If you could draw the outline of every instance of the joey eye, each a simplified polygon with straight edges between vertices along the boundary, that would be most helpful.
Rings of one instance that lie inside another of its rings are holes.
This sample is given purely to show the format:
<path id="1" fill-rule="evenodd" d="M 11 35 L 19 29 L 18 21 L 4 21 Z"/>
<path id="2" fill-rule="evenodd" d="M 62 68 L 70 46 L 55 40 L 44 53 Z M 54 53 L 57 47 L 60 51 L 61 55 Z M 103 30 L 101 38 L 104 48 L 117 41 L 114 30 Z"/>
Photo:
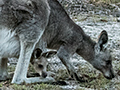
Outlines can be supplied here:
<path id="1" fill-rule="evenodd" d="M 38 67 L 42 69 L 43 69 L 43 65 L 39 64 Z"/>

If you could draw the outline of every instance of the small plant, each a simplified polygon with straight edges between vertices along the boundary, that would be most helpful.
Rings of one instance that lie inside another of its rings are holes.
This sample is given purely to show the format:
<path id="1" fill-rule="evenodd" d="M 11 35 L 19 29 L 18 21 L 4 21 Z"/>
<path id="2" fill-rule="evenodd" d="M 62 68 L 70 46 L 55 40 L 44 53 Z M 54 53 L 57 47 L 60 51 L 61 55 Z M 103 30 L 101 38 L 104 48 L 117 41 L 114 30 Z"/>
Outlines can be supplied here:
<path id="1" fill-rule="evenodd" d="M 16 65 L 15 67 L 15 65 L 12 65 L 8 66 L 8 72 L 14 72 L 15 70 Z"/>
<path id="2" fill-rule="evenodd" d="M 47 84 L 42 84 L 44 83 L 40 84 L 35 84 L 23 85 L 19 85 L 15 84 L 11 86 L 14 90 L 63 90 L 58 86 Z"/>
<path id="3" fill-rule="evenodd" d="M 2 85 L 4 84 L 0 83 L 0 87 L 4 86 Z"/>
<path id="4" fill-rule="evenodd" d="M 67 71 L 68 70 L 63 69 L 59 69 L 61 70 L 58 70 L 57 75 L 55 79 L 58 80 L 64 80 L 69 77 L 69 75 Z"/>

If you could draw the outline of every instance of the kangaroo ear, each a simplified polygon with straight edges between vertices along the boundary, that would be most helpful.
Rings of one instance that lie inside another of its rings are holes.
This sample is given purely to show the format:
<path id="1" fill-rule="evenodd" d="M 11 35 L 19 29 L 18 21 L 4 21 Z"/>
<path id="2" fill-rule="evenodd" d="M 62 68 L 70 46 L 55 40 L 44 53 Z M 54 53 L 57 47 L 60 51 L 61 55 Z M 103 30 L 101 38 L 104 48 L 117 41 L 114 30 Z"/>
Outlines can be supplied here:
<path id="1" fill-rule="evenodd" d="M 106 31 L 104 29 L 100 34 L 98 40 L 98 44 L 100 48 L 101 51 L 103 49 L 103 45 L 107 43 L 108 39 L 108 35 Z"/>
<path id="2" fill-rule="evenodd" d="M 4 4 L 4 0 L 0 0 L 0 6 L 2 6 Z"/>
<path id="3" fill-rule="evenodd" d="M 36 58 L 36 59 L 40 57 L 42 52 L 42 50 L 38 48 L 34 50 L 33 55 L 34 53 L 34 58 Z"/>

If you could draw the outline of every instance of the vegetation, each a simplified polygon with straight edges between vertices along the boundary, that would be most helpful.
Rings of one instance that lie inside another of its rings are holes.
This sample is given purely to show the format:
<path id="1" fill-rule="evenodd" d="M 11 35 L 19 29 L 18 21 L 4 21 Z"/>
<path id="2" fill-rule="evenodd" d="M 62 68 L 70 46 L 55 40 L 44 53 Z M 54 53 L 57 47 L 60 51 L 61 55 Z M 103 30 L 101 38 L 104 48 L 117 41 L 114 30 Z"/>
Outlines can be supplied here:
<path id="1" fill-rule="evenodd" d="M 58 86 L 47 84 L 39 84 L 33 85 L 35 84 L 29 85 L 17 85 L 15 84 L 10 86 L 15 90 L 63 90 Z"/>
<path id="2" fill-rule="evenodd" d="M 95 2 L 102 3 L 100 2 L 109 3 L 119 3 L 120 1 L 118 0 L 90 0 L 91 2 Z"/>
<path id="3" fill-rule="evenodd" d="M 113 80 L 108 80 L 101 74 L 103 73 L 97 72 L 99 71 L 95 69 L 88 63 L 81 63 L 83 64 L 79 65 L 78 70 L 78 76 L 80 72 L 80 74 L 82 74 L 83 79 L 87 80 L 85 81 L 87 82 L 81 83 L 82 82 L 76 83 L 81 87 L 77 87 L 77 89 L 75 90 L 84 90 L 91 89 L 106 90 L 110 90 L 110 89 L 112 90 L 114 87 L 115 89 L 116 90 L 120 90 L 120 83 L 119 78 L 117 81 L 116 79 L 112 81 Z M 25 84 L 23 85 L 11 84 L 11 80 L 7 80 L 7 81 L 0 82 L 0 90 L 63 90 L 59 85 L 45 84 L 44 83 L 40 84 L 36 83 L 38 84 Z M 100 22 L 102 23 L 107 22 L 116 21 L 116 18 L 113 17 L 111 18 L 105 15 L 94 15 L 90 13 L 89 15 L 87 14 L 80 14 L 77 16 L 72 17 L 72 18 L 75 22 L 79 22 L 80 20 L 80 22 L 84 21 L 91 22 Z M 72 81 L 66 69 L 62 68 L 61 68 L 56 72 L 56 76 L 55 78 L 56 80 L 61 81 L 61 80 L 69 82 L 69 85 L 72 86 L 72 85 L 75 81 L 72 82 Z M 105 3 L 105 5 L 107 5 L 110 10 L 114 9 L 114 7 L 109 6 L 109 4 L 114 3 L 119 3 L 120 1 L 118 0 L 89 0 L 93 3 Z M 113 62 L 114 68 L 116 73 L 120 76 L 120 65 L 119 58 L 116 58 L 116 55 L 113 55 L 114 58 L 113 59 L 114 61 Z M 14 72 L 15 68 L 15 65 L 11 65 L 13 66 L 8 66 L 8 72 Z M 35 71 L 32 65 L 30 65 L 28 71 L 29 72 L 35 72 Z M 48 67 L 48 72 L 49 70 L 51 71 L 50 67 L 49 69 Z M 95 40 L 97 39 L 95 38 L 91 38 Z M 84 88 L 88 88 L 86 89 L 82 89 Z M 79 88 L 82 87 L 83 87 L 83 88 Z M 111 89 L 111 87 L 113 88 Z"/>

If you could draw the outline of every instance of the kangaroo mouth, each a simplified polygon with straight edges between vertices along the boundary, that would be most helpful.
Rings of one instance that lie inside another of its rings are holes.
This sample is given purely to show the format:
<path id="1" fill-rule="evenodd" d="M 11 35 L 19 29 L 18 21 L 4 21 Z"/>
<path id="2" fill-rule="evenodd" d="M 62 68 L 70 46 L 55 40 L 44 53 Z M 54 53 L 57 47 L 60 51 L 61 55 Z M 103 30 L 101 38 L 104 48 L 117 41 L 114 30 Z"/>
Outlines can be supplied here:
<path id="1" fill-rule="evenodd" d="M 114 78 L 110 77 L 107 77 L 105 76 L 106 79 L 112 80 Z"/>
<path id="2" fill-rule="evenodd" d="M 104 75 L 105 78 L 111 80 L 115 77 L 113 74 L 109 76 L 106 76 Z"/>

